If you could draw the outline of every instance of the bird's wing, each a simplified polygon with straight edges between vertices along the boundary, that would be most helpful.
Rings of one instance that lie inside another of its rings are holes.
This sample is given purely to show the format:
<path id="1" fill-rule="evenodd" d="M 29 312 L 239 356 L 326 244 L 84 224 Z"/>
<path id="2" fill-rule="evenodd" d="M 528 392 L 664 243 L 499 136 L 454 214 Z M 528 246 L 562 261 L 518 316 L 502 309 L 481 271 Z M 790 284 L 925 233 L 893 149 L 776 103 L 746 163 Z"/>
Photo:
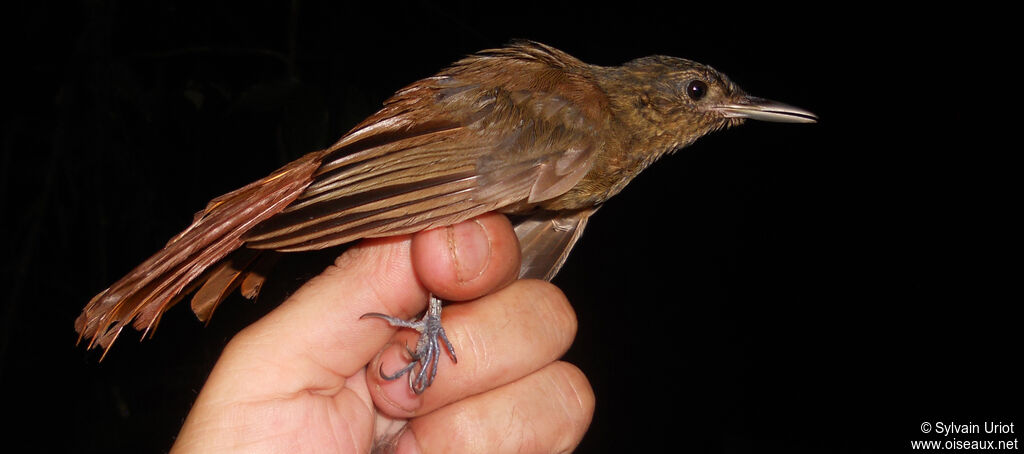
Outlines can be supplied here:
<path id="1" fill-rule="evenodd" d="M 570 69 L 586 65 L 559 51 L 539 44 L 527 43 L 470 56 L 435 76 L 420 81 L 395 94 L 382 109 L 326 150 L 309 154 L 261 180 L 211 201 L 190 226 L 161 250 L 91 300 L 76 321 L 76 329 L 89 344 L 109 347 L 127 323 L 147 332 L 158 323 L 160 315 L 191 289 L 203 284 L 192 303 L 195 313 L 205 320 L 230 289 L 239 285 L 249 294 L 255 293 L 262 278 L 250 272 L 260 261 L 237 249 L 244 244 L 259 249 L 298 250 L 317 249 L 365 237 L 395 235 L 452 223 L 515 203 L 534 203 L 558 196 L 573 186 L 588 171 L 601 144 L 596 133 L 608 119 L 601 116 L 607 102 L 603 94 L 585 75 Z"/>
<path id="2" fill-rule="evenodd" d="M 318 249 L 362 238 L 402 234 L 453 223 L 515 204 L 531 205 L 561 195 L 578 183 L 591 167 L 601 145 L 598 132 L 608 119 L 601 116 L 604 95 L 586 76 L 555 67 L 543 59 L 504 52 L 494 55 L 473 56 L 436 76 L 418 82 L 397 93 L 382 109 L 332 147 L 312 182 L 296 202 L 244 235 L 247 247 L 290 251 Z M 534 47 L 526 50 L 542 54 L 550 49 Z"/>
<path id="3" fill-rule="evenodd" d="M 540 211 L 515 222 L 515 231 L 519 240 L 522 252 L 520 278 L 541 279 L 550 281 L 559 271 L 575 244 L 582 234 L 590 216 L 596 211 L 598 207 L 574 211 Z"/>

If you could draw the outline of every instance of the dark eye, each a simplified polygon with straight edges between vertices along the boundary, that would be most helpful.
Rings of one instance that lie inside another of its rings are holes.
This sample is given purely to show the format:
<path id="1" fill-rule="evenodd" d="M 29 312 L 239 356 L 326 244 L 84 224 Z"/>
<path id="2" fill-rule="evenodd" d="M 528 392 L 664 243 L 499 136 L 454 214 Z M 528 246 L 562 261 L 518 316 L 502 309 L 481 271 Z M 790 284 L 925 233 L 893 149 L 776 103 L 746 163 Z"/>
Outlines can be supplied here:
<path id="1" fill-rule="evenodd" d="M 688 96 L 695 101 L 698 101 L 704 97 L 707 93 L 708 88 L 706 83 L 702 81 L 698 80 L 693 80 L 688 83 L 686 90 Z"/>

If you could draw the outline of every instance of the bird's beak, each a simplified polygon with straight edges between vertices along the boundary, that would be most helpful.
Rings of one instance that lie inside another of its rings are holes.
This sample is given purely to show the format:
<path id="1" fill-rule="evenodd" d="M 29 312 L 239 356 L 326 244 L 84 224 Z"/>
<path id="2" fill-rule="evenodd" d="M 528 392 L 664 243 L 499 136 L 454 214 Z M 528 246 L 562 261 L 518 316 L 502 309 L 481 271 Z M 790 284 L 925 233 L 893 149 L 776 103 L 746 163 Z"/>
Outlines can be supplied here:
<path id="1" fill-rule="evenodd" d="M 747 118 L 757 120 L 775 122 L 816 123 L 818 116 L 806 110 L 778 102 L 750 96 L 742 96 L 736 102 L 714 106 L 713 108 L 727 118 Z"/>

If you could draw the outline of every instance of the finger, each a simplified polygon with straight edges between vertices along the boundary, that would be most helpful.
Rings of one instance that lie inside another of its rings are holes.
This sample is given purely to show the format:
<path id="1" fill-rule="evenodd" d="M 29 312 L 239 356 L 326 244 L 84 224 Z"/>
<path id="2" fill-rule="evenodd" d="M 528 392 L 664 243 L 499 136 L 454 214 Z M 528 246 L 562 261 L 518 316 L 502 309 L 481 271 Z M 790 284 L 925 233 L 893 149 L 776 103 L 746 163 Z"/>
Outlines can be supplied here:
<path id="1" fill-rule="evenodd" d="M 458 354 L 458 364 L 453 364 L 443 353 L 437 378 L 427 392 L 417 395 L 411 392 L 406 378 L 388 381 L 378 373 L 369 373 L 367 378 L 375 404 L 381 412 L 393 417 L 410 417 L 423 414 L 468 396 L 489 390 L 527 375 L 558 359 L 570 347 L 576 331 L 576 317 L 571 306 L 558 288 L 544 281 L 521 280 L 495 293 L 469 303 L 452 305 L 445 309 L 444 318 L 447 334 Z M 404 346 L 415 344 L 415 332 L 398 332 L 394 342 L 369 366 L 371 370 L 391 374 L 410 362 Z"/>
<path id="2" fill-rule="evenodd" d="M 595 403 L 593 391 L 583 373 L 573 365 L 563 362 L 555 362 L 540 370 L 521 379 L 488 392 L 459 401 L 411 421 L 408 429 L 398 443 L 397 453 L 430 452 L 502 453 L 539 452 L 569 452 L 578 445 L 591 421 Z"/>
<path id="3" fill-rule="evenodd" d="M 322 273 L 305 284 L 275 310 L 241 332 L 230 342 L 207 383 L 206 388 L 222 385 L 228 388 L 230 393 L 251 396 L 312 390 L 327 393 L 342 388 L 345 378 L 359 370 L 377 354 L 395 332 L 385 324 L 360 320 L 360 316 L 371 311 L 407 318 L 422 310 L 428 296 L 413 272 L 410 256 L 411 239 L 406 236 L 365 241 L 349 249 Z M 227 380 L 224 384 L 217 380 L 218 376 L 235 376 L 259 374 L 260 380 Z"/>
<path id="4" fill-rule="evenodd" d="M 518 276 L 520 253 L 518 240 L 508 219 L 502 214 L 490 213 L 455 225 L 424 231 L 413 236 L 412 257 L 415 270 L 422 283 L 439 298 L 451 301 L 460 301 L 474 299 L 510 283 Z"/>

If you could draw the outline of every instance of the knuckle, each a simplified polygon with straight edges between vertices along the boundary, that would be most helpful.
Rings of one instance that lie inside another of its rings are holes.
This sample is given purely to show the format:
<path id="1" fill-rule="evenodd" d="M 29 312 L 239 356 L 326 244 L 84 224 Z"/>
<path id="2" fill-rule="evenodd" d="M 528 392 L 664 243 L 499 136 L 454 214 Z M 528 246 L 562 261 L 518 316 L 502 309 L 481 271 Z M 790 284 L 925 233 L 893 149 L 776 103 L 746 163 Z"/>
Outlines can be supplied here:
<path id="1" fill-rule="evenodd" d="M 533 303 L 529 306 L 538 313 L 534 315 L 539 320 L 543 320 L 551 338 L 555 338 L 561 347 L 567 349 L 576 335 L 578 324 L 575 311 L 565 295 L 558 287 L 545 281 L 535 280 L 522 281 L 527 287 L 526 297 Z"/>
<path id="2" fill-rule="evenodd" d="M 560 439 L 557 445 L 560 451 L 569 451 L 579 443 L 590 424 L 595 407 L 595 398 L 593 390 L 582 371 L 572 364 L 560 361 L 551 365 L 551 379 L 552 389 L 555 400 L 561 407 L 564 421 L 569 429 L 560 432 Z"/>
<path id="3" fill-rule="evenodd" d="M 500 452 L 570 452 L 578 445 L 590 424 L 594 408 L 593 392 L 584 376 L 575 366 L 562 362 L 556 362 L 543 369 L 537 374 L 519 384 L 514 397 L 510 397 L 509 405 L 505 405 L 500 417 L 490 429 L 492 441 L 499 441 Z M 522 396 L 533 396 L 526 400 Z"/>

